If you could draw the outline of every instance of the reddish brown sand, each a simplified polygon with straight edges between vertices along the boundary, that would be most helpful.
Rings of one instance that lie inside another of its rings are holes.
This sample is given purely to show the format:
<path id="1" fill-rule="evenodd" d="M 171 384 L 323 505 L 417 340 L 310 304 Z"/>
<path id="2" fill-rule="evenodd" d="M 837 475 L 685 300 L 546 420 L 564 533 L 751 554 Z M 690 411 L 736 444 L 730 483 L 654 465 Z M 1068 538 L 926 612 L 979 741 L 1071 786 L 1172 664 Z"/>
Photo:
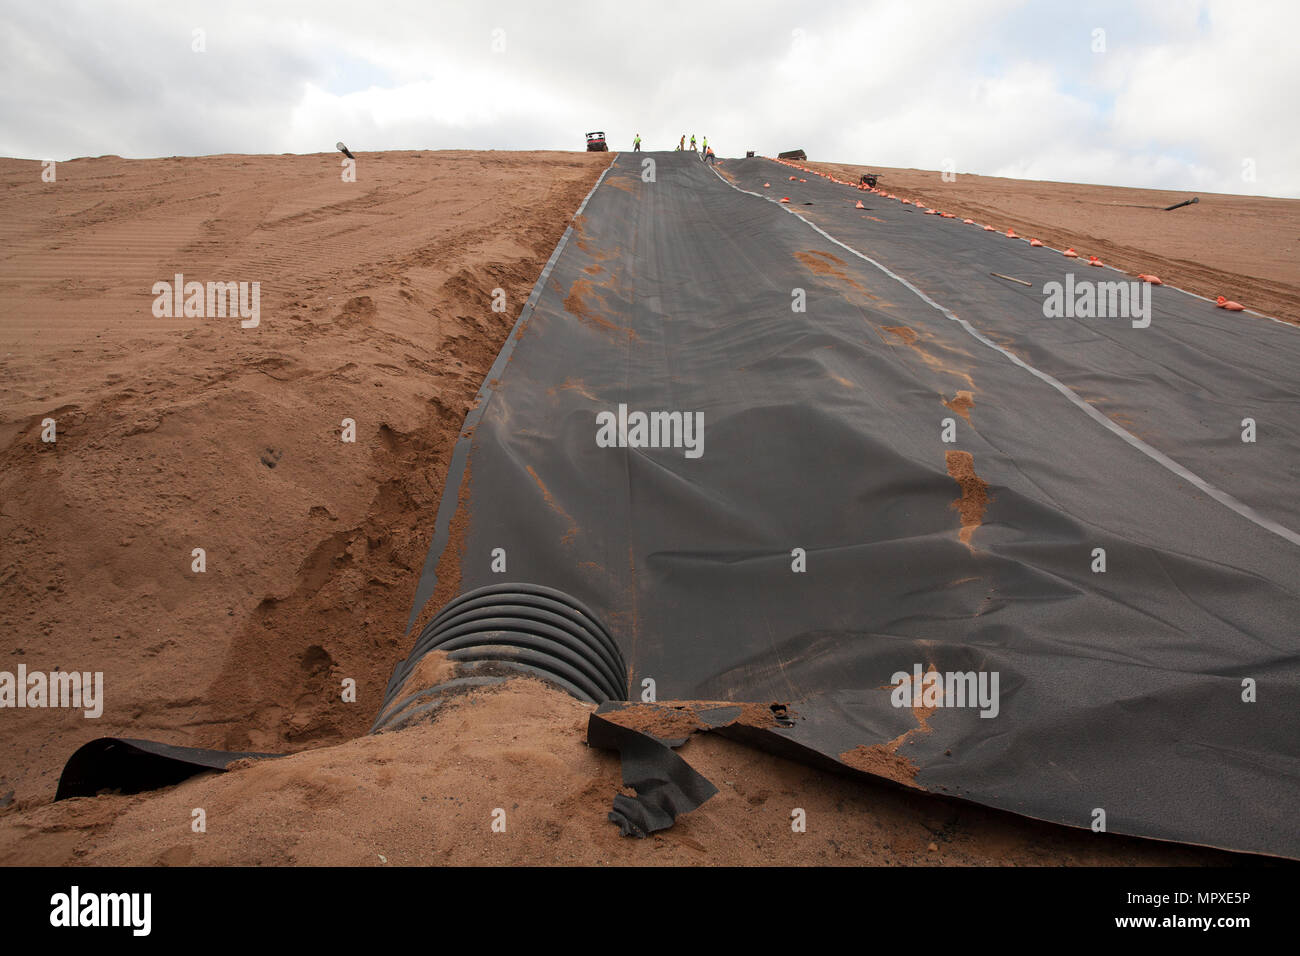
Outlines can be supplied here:
<path id="1" fill-rule="evenodd" d="M 950 451 L 945 452 L 946 467 L 950 476 L 959 484 L 961 495 L 950 506 L 959 512 L 961 523 L 960 540 L 969 546 L 974 533 L 981 525 L 989 500 L 987 483 L 975 472 L 973 456 L 969 451 Z"/>
<path id="2" fill-rule="evenodd" d="M 411 645 L 405 626 L 451 451 L 465 413 L 546 259 L 609 156 L 547 153 L 406 152 L 360 156 L 358 183 L 341 183 L 337 156 L 236 156 L 140 161 L 109 157 L 60 163 L 57 183 L 42 183 L 39 163 L 0 159 L 5 195 L 0 285 L 0 668 L 103 670 L 108 701 L 99 721 L 61 710 L 0 710 L 0 863 L 248 863 L 610 862 L 625 863 L 1140 863 L 1214 861 L 1214 854 L 1057 828 L 783 762 L 710 734 L 695 736 L 682 752 L 723 792 L 665 834 L 643 842 L 621 839 L 604 817 L 619 783 L 617 760 L 583 745 L 586 707 L 529 681 L 455 701 L 432 725 L 360 740 L 376 713 L 388 674 Z M 61 765 L 82 742 L 111 734 L 196 746 L 305 752 L 146 795 L 50 803 Z M 262 282 L 261 327 L 244 331 L 235 320 L 153 318 L 151 286 L 180 272 L 190 279 Z M 461 510 L 431 610 L 455 593 Z M 889 336 L 946 367 L 910 329 Z M 790 833 L 791 808 L 808 810 L 808 834 Z M 40 420 L 57 419 L 58 443 L 39 442 Z M 357 444 L 339 442 L 341 419 L 357 420 Z M 190 832 L 192 808 L 207 810 L 208 833 Z M 507 810 L 507 834 L 491 834 L 489 813 Z M 207 572 L 190 572 L 193 548 L 206 549 Z M 357 703 L 340 700 L 343 679 L 357 680 Z M 506 313 L 489 308 L 496 287 L 507 291 Z"/>
<path id="3" fill-rule="evenodd" d="M 1164 282 L 1210 298 L 1223 295 L 1258 311 L 1300 324 L 1300 200 L 1199 193 L 1199 204 L 1167 212 L 1162 208 L 1192 198 L 1192 193 L 1011 179 L 963 174 L 946 183 L 938 171 L 860 166 L 810 161 L 807 167 L 855 183 L 864 172 L 880 173 L 878 188 L 975 222 L 1040 240 L 1055 249 L 1075 248 L 1085 262 L 1089 254 L 1131 274 L 1156 274 Z M 861 196 L 869 207 L 870 194 L 848 192 L 848 197 Z"/>
<path id="4" fill-rule="evenodd" d="M 772 729 L 783 725 L 777 720 L 788 721 L 796 714 L 783 704 L 766 705 L 750 702 L 706 701 L 675 701 L 655 704 L 635 703 L 627 705 L 604 715 L 606 720 L 664 740 L 687 737 L 696 732 L 706 732 L 710 727 L 714 729 L 739 725 L 760 729 Z"/>
<path id="5" fill-rule="evenodd" d="M 97 736 L 121 734 L 196 746 L 283 751 L 348 740 L 368 729 L 392 666 L 411 645 L 403 633 L 454 440 L 473 397 L 570 217 L 611 157 L 550 153 L 406 152 L 360 156 L 357 183 L 342 183 L 337 156 L 238 156 L 142 161 L 101 158 L 61 163 L 54 183 L 42 183 L 39 163 L 0 159 L 5 205 L 0 310 L 0 668 L 103 670 L 108 704 L 99 721 L 56 710 L 0 711 L 0 790 L 24 805 L 51 798 L 61 765 L 78 745 Z M 177 272 L 191 279 L 261 281 L 261 326 L 242 330 L 235 319 L 154 319 L 152 286 Z M 39 422 L 57 419 L 58 443 L 41 444 Z M 357 422 L 356 444 L 339 441 L 344 417 Z M 206 573 L 191 573 L 191 550 L 206 549 Z M 344 678 L 357 680 L 357 703 L 340 700 Z M 491 311 L 492 289 L 506 290 L 507 312 Z"/>
<path id="6" fill-rule="evenodd" d="M 274 760 L 245 763 L 231 773 L 209 774 L 152 794 L 77 799 L 0 813 L 0 863 L 11 864 L 491 865 L 804 864 L 914 865 L 1197 864 L 1231 860 L 1227 854 L 1051 826 L 886 784 L 836 776 L 776 758 L 712 734 L 696 734 L 678 752 L 720 789 L 718 795 L 667 830 L 644 840 L 623 838 L 606 817 L 621 783 L 617 756 L 584 745 L 588 706 L 533 681 L 517 680 L 501 688 L 451 700 L 431 723 Z M 791 813 L 805 810 L 808 832 L 793 832 Z M 193 810 L 205 811 L 206 833 L 192 832 Z M 506 832 L 492 832 L 493 813 L 503 809 Z"/>
<path id="7" fill-rule="evenodd" d="M 884 340 L 893 344 L 900 343 L 911 349 L 922 362 L 932 370 L 956 377 L 972 390 L 976 387 L 969 373 L 961 369 L 955 368 L 948 363 L 968 358 L 968 353 L 961 352 L 932 333 L 926 332 L 919 336 L 915 330 L 905 326 L 880 326 L 878 332 Z M 947 359 L 939 357 L 930 349 L 935 349 L 950 353 L 958 353 Z"/>
<path id="8" fill-rule="evenodd" d="M 942 403 L 951 410 L 959 414 L 968 421 L 972 420 L 970 413 L 974 406 L 973 393 L 968 390 L 959 390 L 953 399 L 949 400 L 945 399 Z"/>
<path id="9" fill-rule="evenodd" d="M 857 290 L 862 291 L 862 286 L 845 272 L 843 260 L 830 253 L 816 250 L 796 252 L 794 257 L 814 274 L 836 278 Z"/>

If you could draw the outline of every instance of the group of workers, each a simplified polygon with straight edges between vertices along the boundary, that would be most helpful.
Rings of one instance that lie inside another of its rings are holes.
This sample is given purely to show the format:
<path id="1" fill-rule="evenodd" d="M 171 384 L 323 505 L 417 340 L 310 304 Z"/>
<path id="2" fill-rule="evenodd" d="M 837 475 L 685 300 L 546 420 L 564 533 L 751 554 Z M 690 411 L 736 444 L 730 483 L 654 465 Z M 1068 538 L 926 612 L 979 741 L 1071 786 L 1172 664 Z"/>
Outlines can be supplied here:
<path id="1" fill-rule="evenodd" d="M 713 150 L 709 147 L 707 137 L 703 137 L 702 142 L 698 148 L 696 137 L 692 134 L 690 138 L 690 149 L 694 152 L 699 152 L 702 160 L 707 163 L 714 163 L 716 159 Z M 641 151 L 641 139 L 638 132 L 634 137 L 633 146 L 633 151 Z M 676 151 L 684 151 L 686 147 L 686 135 L 683 133 Z"/>

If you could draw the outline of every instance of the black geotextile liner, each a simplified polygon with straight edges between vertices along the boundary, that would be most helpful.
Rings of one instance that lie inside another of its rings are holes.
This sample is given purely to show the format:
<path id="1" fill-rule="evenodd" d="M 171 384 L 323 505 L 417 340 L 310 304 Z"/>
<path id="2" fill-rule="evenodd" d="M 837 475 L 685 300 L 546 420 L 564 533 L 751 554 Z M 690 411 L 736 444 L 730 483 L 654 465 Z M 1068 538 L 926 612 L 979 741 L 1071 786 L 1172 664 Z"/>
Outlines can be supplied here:
<path id="1" fill-rule="evenodd" d="M 102 791 L 119 791 L 123 793 L 136 793 L 173 785 L 199 773 L 224 770 L 233 761 L 245 758 L 265 759 L 282 755 L 250 752 L 231 752 L 176 746 L 143 740 L 123 738 L 98 738 L 83 745 L 68 760 L 61 775 L 55 799 L 94 796 Z"/>
<path id="2" fill-rule="evenodd" d="M 635 797 L 617 793 L 609 819 L 619 826 L 622 835 L 642 837 L 671 826 L 678 816 L 698 808 L 717 792 L 717 788 L 675 753 L 694 733 L 713 733 L 801 762 L 842 773 L 844 767 L 816 752 L 779 735 L 776 731 L 791 727 L 798 718 L 783 703 L 748 708 L 723 702 L 681 701 L 646 703 L 611 700 L 600 705 L 589 717 L 586 743 L 597 748 L 615 750 L 620 754 L 623 784 L 635 789 Z M 638 728 L 617 720 L 618 715 L 631 719 Z"/>
<path id="3" fill-rule="evenodd" d="M 1007 227 L 1024 228 L 1019 222 L 965 222 L 924 213 L 926 209 L 846 186 L 764 159 L 730 161 L 723 170 L 738 188 L 776 199 L 788 196 L 800 216 L 894 272 L 905 275 L 919 289 L 1034 366 L 1066 383 L 1100 410 L 1175 458 L 1180 464 L 1295 532 L 1300 529 L 1300 496 L 1294 492 L 1300 479 L 1300 328 L 1274 320 L 1218 309 L 1214 303 L 1170 286 L 1152 286 L 1150 326 L 1137 329 L 1126 319 L 1044 318 L 1044 285 L 1066 279 L 1133 282 L 1136 276 L 1086 263 L 1097 250 L 1080 246 L 1078 259 L 1065 258 L 1059 249 L 1029 246 L 1027 236 L 1007 238 Z M 1158 208 L 1136 212 L 1154 233 L 1174 219 L 1193 228 L 1215 200 L 1207 196 L 1203 204 L 1167 212 Z M 1244 448 L 1240 438 L 1242 417 L 1256 418 L 1260 440 Z M 1208 226 L 1201 237 L 1207 263 L 1215 262 L 1215 234 Z M 1251 287 L 1223 287 L 1227 298 L 1250 302 Z M 938 177 L 926 195 L 943 197 L 943 182 Z M 991 273 L 1028 282 L 1028 287 Z M 788 182 L 792 173 L 808 182 Z"/>
<path id="4" fill-rule="evenodd" d="M 932 280 L 945 308 L 1002 324 L 1020 359 L 999 352 L 895 279 L 817 233 L 783 207 L 737 191 L 687 154 L 621 155 L 593 196 L 521 327 L 472 434 L 461 591 L 493 583 L 493 549 L 505 549 L 510 579 L 555 587 L 586 603 L 610 630 L 630 668 L 630 698 L 653 682 L 657 698 L 787 702 L 800 714 L 793 727 L 772 732 L 800 751 L 925 789 L 1064 824 L 1089 827 L 1103 810 L 1108 831 L 1300 857 L 1294 809 L 1300 801 L 1297 546 L 1223 502 L 1213 490 L 1294 531 L 1298 333 L 1257 318 L 1229 317 L 1173 290 L 1158 290 L 1153 326 L 1044 324 L 1040 298 L 976 272 L 1025 270 L 983 249 L 1022 251 L 1016 242 L 834 185 L 788 183 L 770 160 L 727 161 L 724 168 L 823 213 L 838 202 L 848 223 L 891 229 L 890 268 Z M 597 413 L 628 409 L 704 414 L 703 454 L 689 458 L 683 448 L 599 447 Z M 893 706 L 893 675 L 916 669 L 998 676 L 997 708 Z M 1133 444 L 1099 422 L 1125 408 L 1146 443 Z M 1050 365 L 1082 397 L 1077 403 L 1026 364 Z M 1255 416 L 1268 440 L 1242 446 L 1238 422 Z M 432 593 L 438 553 L 430 553 L 413 616 Z M 1168 465 L 1208 466 L 1200 486 Z M 888 225 L 853 218 L 859 197 Z M 1093 418 L 1079 405 L 1104 400 L 1115 407 Z M 965 256 L 970 280 L 951 278 Z M 869 256 L 875 239 L 853 234 Z M 941 441 L 945 418 L 956 441 Z"/>
<path id="5" fill-rule="evenodd" d="M 602 708 L 588 717 L 587 740 L 590 745 L 602 749 L 616 750 L 620 755 L 623 784 L 636 790 L 635 798 L 620 793 L 615 795 L 609 820 L 619 826 L 621 835 L 642 837 L 671 826 L 677 817 L 697 808 L 717 792 L 716 787 L 692 768 L 670 748 L 684 741 L 667 742 L 604 719 Z"/>

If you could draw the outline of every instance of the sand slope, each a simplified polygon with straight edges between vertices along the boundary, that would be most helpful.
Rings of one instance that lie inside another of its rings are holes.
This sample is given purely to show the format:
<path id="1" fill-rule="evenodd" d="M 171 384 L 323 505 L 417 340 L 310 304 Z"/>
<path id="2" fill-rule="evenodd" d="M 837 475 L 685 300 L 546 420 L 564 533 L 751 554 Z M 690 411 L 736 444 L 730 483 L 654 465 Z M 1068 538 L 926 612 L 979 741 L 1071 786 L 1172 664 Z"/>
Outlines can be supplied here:
<path id="1" fill-rule="evenodd" d="M 347 739 L 367 730 L 393 664 L 408 648 L 402 634 L 453 442 L 469 404 L 571 214 L 609 160 L 609 155 L 444 153 L 361 155 L 356 183 L 341 182 L 338 156 L 236 156 L 144 161 L 89 159 L 59 164 L 56 183 L 42 183 L 37 162 L 0 161 L 5 194 L 0 299 L 0 668 L 103 670 L 108 704 L 99 721 L 52 709 L 0 711 L 0 790 L 21 802 L 52 797 L 60 766 L 78 745 L 98 735 L 125 734 L 196 746 L 279 751 Z M 152 285 L 178 272 L 190 279 L 261 282 L 261 325 L 244 330 L 234 318 L 154 319 Z M 58 443 L 42 444 L 40 421 L 57 420 Z M 341 680 L 357 680 L 357 704 L 340 701 Z M 340 442 L 341 421 L 357 421 L 357 443 Z M 190 571 L 195 547 L 206 549 L 206 573 Z M 507 292 L 507 312 L 491 311 L 493 288 Z"/>

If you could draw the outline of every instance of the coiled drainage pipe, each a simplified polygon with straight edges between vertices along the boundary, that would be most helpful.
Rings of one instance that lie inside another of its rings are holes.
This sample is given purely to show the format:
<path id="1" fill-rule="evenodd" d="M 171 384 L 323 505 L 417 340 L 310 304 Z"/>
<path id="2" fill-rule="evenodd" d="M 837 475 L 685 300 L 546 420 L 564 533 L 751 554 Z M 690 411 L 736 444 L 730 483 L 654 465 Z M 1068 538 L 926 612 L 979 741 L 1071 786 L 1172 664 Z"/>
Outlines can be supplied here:
<path id="1" fill-rule="evenodd" d="M 524 675 L 539 677 L 587 703 L 627 699 L 627 668 L 620 651 L 606 629 L 583 603 L 559 590 L 535 584 L 507 583 L 478 588 L 453 599 L 422 629 L 409 656 L 396 667 L 388 683 L 383 703 L 371 732 L 399 727 L 439 705 L 444 695 Z M 444 652 L 455 673 L 431 686 L 405 686 L 423 659 L 434 650 Z"/>

